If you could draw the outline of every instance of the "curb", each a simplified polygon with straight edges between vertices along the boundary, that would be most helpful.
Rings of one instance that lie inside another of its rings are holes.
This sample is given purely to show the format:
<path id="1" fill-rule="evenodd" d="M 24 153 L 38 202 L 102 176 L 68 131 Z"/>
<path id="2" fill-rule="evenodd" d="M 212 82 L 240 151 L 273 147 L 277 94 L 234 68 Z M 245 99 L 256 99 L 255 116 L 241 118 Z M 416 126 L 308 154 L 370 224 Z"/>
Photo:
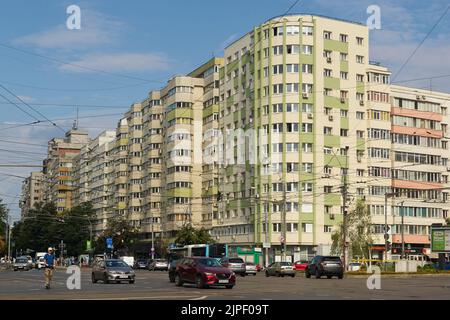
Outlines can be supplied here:
<path id="1" fill-rule="evenodd" d="M 397 274 L 399 275 L 393 274 L 382 274 L 379 276 L 386 278 L 405 278 L 426 277 L 450 277 L 450 273 L 446 273 L 426 274 L 422 274 L 413 273 L 409 274 Z M 369 276 L 374 275 L 370 273 L 365 274 L 367 275 L 359 275 L 347 274 L 343 277 L 352 278 L 366 278 Z"/>

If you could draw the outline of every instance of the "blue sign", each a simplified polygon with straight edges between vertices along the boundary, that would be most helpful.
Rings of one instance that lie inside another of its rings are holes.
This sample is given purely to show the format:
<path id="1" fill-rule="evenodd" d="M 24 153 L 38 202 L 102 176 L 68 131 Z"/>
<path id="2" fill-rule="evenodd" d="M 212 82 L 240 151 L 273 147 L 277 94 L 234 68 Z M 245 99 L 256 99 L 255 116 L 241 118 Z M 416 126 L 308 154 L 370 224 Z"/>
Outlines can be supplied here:
<path id="1" fill-rule="evenodd" d="M 106 238 L 106 242 L 107 246 L 108 249 L 112 249 L 113 247 L 113 239 L 111 238 Z"/>

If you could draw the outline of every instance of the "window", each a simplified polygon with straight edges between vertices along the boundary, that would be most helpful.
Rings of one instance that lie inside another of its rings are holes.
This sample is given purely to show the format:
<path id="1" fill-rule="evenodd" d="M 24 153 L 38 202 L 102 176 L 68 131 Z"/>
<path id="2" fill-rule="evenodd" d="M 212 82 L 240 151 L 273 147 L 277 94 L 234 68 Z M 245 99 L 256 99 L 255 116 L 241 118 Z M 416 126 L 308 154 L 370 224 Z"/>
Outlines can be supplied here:
<path id="1" fill-rule="evenodd" d="M 281 45 L 277 46 L 273 46 L 273 54 L 276 55 L 282 55 L 283 53 L 283 46 Z"/>
<path id="2" fill-rule="evenodd" d="M 362 139 L 364 138 L 364 131 L 357 130 L 356 132 L 357 138 Z"/>
<path id="3" fill-rule="evenodd" d="M 350 130 L 346 129 L 340 129 L 340 136 L 343 137 L 347 137 L 348 135 L 348 131 Z"/>
<path id="4" fill-rule="evenodd" d="M 332 37 L 332 32 L 328 31 L 324 31 L 323 33 L 324 39 L 331 39 Z"/>
<path id="5" fill-rule="evenodd" d="M 281 143 L 273 143 L 272 146 L 272 152 L 275 153 L 279 153 L 283 152 L 283 144 Z"/>
<path id="6" fill-rule="evenodd" d="M 364 112 L 358 112 L 357 110 L 356 115 L 356 119 L 361 120 L 365 119 L 364 118 Z"/>
<path id="7" fill-rule="evenodd" d="M 357 55 L 356 58 L 356 62 L 362 64 L 364 63 L 364 56 Z"/>
<path id="8" fill-rule="evenodd" d="M 324 154 L 332 154 L 333 152 L 332 147 L 328 147 L 326 146 L 324 147 L 323 148 Z"/>
<path id="9" fill-rule="evenodd" d="M 343 118 L 347 118 L 348 116 L 348 111 L 346 110 L 341 109 L 340 112 L 340 116 Z"/>
<path id="10" fill-rule="evenodd" d="M 312 36 L 313 34 L 313 27 L 311 26 L 303 26 L 302 29 L 302 34 L 305 35 Z"/>
<path id="11" fill-rule="evenodd" d="M 303 184 L 302 182 L 302 191 L 305 192 L 312 192 L 313 190 L 313 183 L 308 182 L 304 182 Z"/>
<path id="12" fill-rule="evenodd" d="M 302 48 L 302 53 L 308 55 L 312 55 L 313 53 L 313 46 L 311 45 L 303 45 Z"/>
<path id="13" fill-rule="evenodd" d="M 298 112 L 299 110 L 299 104 L 297 103 L 287 103 L 286 106 L 286 112 Z"/>
<path id="14" fill-rule="evenodd" d="M 313 165 L 312 163 L 302 163 L 302 172 L 308 173 L 312 173 Z"/>
<path id="15" fill-rule="evenodd" d="M 298 93 L 299 91 L 299 84 L 297 83 L 287 83 L 286 86 L 286 92 L 289 93 Z"/>
<path id="16" fill-rule="evenodd" d="M 286 67 L 286 72 L 289 73 L 298 73 L 299 71 L 299 64 L 287 64 Z"/>
<path id="17" fill-rule="evenodd" d="M 361 37 L 356 37 L 357 43 L 359 45 L 363 45 L 363 41 L 365 40 Z"/>
<path id="18" fill-rule="evenodd" d="M 308 103 L 303 103 L 302 106 L 302 112 L 308 113 L 312 113 L 313 111 L 313 105 Z"/>
<path id="19" fill-rule="evenodd" d="M 298 45 L 288 45 L 286 46 L 287 52 L 287 54 L 299 54 L 300 50 L 300 46 Z"/>
<path id="20" fill-rule="evenodd" d="M 324 127 L 324 135 L 332 135 L 332 127 Z"/>
<path id="21" fill-rule="evenodd" d="M 299 33 L 299 28 L 300 30 L 299 26 L 287 26 L 286 29 L 286 34 L 289 35 L 298 35 Z"/>
<path id="22" fill-rule="evenodd" d="M 327 77 L 332 77 L 332 70 L 330 69 L 324 69 L 324 76 Z"/>
<path id="23" fill-rule="evenodd" d="M 283 124 L 281 123 L 276 123 L 272 125 L 272 132 L 277 133 L 282 133 L 283 131 Z"/>
<path id="24" fill-rule="evenodd" d="M 311 123 L 302 123 L 302 132 L 307 133 L 312 133 L 313 131 L 313 124 Z"/>
<path id="25" fill-rule="evenodd" d="M 273 86 L 273 94 L 282 94 L 283 92 L 283 85 L 281 84 L 276 84 L 274 85 Z"/>
<path id="26" fill-rule="evenodd" d="M 327 194 L 332 193 L 332 186 L 324 186 L 324 193 L 329 193 Z"/>
<path id="27" fill-rule="evenodd" d="M 273 74 L 275 75 L 279 74 L 283 74 L 283 65 L 274 65 L 273 68 Z"/>
<path id="28" fill-rule="evenodd" d="M 302 143 L 302 151 L 305 153 L 311 153 L 313 148 L 313 144 L 311 143 Z"/>
<path id="29" fill-rule="evenodd" d="M 302 86 L 302 93 L 312 93 L 313 87 L 313 85 L 311 84 L 303 83 Z"/>
<path id="30" fill-rule="evenodd" d="M 348 35 L 342 34 L 341 33 L 339 38 L 341 42 L 346 42 L 344 43 L 348 42 Z"/>
<path id="31" fill-rule="evenodd" d="M 273 113 L 282 113 L 283 111 L 283 104 L 279 103 L 281 104 L 274 104 L 272 105 L 272 109 Z"/>
<path id="32" fill-rule="evenodd" d="M 323 55 L 324 58 L 331 59 L 332 57 L 332 51 L 326 50 L 324 50 Z"/>
<path id="33" fill-rule="evenodd" d="M 340 60 L 343 61 L 348 61 L 348 54 L 346 53 L 340 53 Z"/>
<path id="34" fill-rule="evenodd" d="M 312 233 L 313 231 L 313 224 L 309 223 L 302 223 L 302 232 L 307 233 Z"/>
<path id="35" fill-rule="evenodd" d="M 348 72 L 345 72 L 341 71 L 340 74 L 341 79 L 346 80 L 348 80 Z"/>
<path id="36" fill-rule="evenodd" d="M 278 36 L 283 35 L 284 31 L 284 27 L 282 26 L 277 26 L 279 27 L 274 27 L 272 28 L 273 32 L 273 36 Z"/>
<path id="37" fill-rule="evenodd" d="M 357 74 L 356 77 L 356 81 L 360 82 L 364 82 L 364 75 L 360 74 Z"/>
<path id="38" fill-rule="evenodd" d="M 324 233 L 331 233 L 332 231 L 332 226 L 328 225 L 324 225 Z"/>
<path id="39" fill-rule="evenodd" d="M 298 143 L 286 143 L 286 152 L 298 152 L 298 145 L 299 147 Z"/>
<path id="40" fill-rule="evenodd" d="M 302 67 L 302 72 L 305 73 L 312 74 L 313 72 L 313 65 L 311 64 L 303 64 Z"/>

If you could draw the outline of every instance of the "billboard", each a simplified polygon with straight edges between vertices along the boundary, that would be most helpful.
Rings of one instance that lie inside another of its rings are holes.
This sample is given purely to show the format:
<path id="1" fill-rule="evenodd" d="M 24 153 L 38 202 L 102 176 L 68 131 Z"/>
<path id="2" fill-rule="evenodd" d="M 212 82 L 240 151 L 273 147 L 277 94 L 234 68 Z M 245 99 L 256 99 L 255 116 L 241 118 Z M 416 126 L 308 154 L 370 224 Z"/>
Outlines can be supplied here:
<path id="1" fill-rule="evenodd" d="M 450 227 L 439 227 L 437 228 L 432 228 L 431 231 L 431 252 L 436 253 L 450 253 Z"/>

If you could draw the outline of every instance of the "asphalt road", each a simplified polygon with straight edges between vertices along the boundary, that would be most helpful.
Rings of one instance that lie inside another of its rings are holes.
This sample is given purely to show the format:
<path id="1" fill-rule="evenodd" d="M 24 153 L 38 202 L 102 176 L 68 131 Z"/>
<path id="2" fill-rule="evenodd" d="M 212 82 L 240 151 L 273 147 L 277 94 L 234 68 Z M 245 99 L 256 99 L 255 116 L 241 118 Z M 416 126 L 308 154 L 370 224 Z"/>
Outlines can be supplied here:
<path id="1" fill-rule="evenodd" d="M 170 283 L 166 272 L 156 271 L 136 271 L 136 284 L 104 284 L 100 281 L 96 284 L 91 283 L 89 269 L 81 271 L 81 290 L 68 290 L 66 284 L 68 276 L 64 270 L 56 270 L 50 291 L 45 289 L 43 272 L 38 270 L 24 271 L 6 271 L 0 272 L 0 300 L 13 299 L 64 299 L 121 300 L 170 299 L 195 300 L 214 299 L 238 300 L 255 299 L 259 300 L 336 299 L 344 300 L 351 299 L 373 299 L 377 300 L 404 299 L 450 299 L 450 275 L 402 277 L 381 277 L 381 290 L 369 290 L 366 285 L 367 278 L 346 277 L 342 281 L 336 278 L 330 279 L 307 279 L 303 276 L 279 278 L 274 277 L 266 278 L 262 272 L 254 276 L 238 277 L 236 286 L 232 289 L 218 288 L 198 289 L 193 286 L 176 287 L 173 283 Z"/>

